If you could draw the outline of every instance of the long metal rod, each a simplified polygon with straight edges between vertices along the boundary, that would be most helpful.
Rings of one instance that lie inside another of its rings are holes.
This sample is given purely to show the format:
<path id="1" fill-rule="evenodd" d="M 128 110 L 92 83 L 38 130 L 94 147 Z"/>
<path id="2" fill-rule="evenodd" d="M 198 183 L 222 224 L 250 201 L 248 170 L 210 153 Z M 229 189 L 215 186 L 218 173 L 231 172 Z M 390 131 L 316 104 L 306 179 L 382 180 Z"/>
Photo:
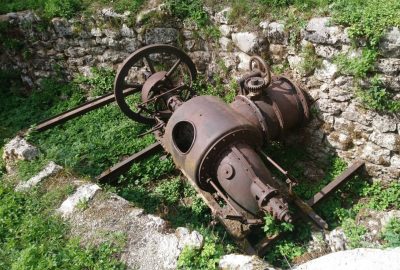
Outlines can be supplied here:
<path id="1" fill-rule="evenodd" d="M 314 195 L 311 199 L 307 201 L 308 206 L 313 206 L 320 202 L 321 200 L 325 198 L 330 194 L 337 190 L 340 186 L 346 182 L 353 176 L 363 167 L 365 163 L 359 160 L 355 162 L 341 174 L 327 185 L 320 191 Z"/>
<path id="2" fill-rule="evenodd" d="M 95 99 L 87 102 L 81 105 L 59 114 L 43 121 L 37 124 L 35 128 L 36 131 L 43 131 L 82 115 L 88 112 L 93 110 L 111 103 L 115 100 L 114 94 L 110 93 Z M 138 86 L 134 88 L 129 88 L 124 90 L 124 94 L 125 96 L 133 94 L 141 90 L 141 88 L 138 84 Z"/>
<path id="3" fill-rule="evenodd" d="M 163 150 L 163 148 L 160 142 L 157 142 L 153 144 L 140 151 L 118 163 L 106 170 L 99 176 L 96 178 L 98 182 L 103 183 L 110 183 L 115 182 L 116 178 L 120 175 L 129 170 L 129 169 L 134 162 L 137 162 L 158 152 L 162 150 Z"/>

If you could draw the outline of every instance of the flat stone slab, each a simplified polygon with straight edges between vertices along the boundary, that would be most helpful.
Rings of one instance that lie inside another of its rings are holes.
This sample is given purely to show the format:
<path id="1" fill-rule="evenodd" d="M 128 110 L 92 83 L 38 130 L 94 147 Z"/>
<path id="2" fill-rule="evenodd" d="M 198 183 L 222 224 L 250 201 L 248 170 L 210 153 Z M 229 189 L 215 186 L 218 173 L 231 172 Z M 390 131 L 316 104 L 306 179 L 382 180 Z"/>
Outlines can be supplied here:
<path id="1" fill-rule="evenodd" d="M 20 182 L 17 186 L 15 190 L 18 191 L 26 191 L 40 183 L 43 180 L 57 173 L 63 168 L 52 161 L 47 164 L 45 168 L 39 172 L 39 173 L 28 180 L 29 181 L 24 182 Z"/>
<path id="2" fill-rule="evenodd" d="M 400 248 L 382 250 L 378 249 L 372 249 L 360 248 L 358 249 L 348 250 L 329 254 L 313 260 L 312 260 L 293 269 L 298 270 L 338 270 L 336 269 L 345 270 L 400 270 Z"/>
<path id="3" fill-rule="evenodd" d="M 178 257 L 185 246 L 191 246 L 194 248 L 200 248 L 203 244 L 203 236 L 196 231 L 191 231 L 186 228 L 168 228 L 166 222 L 159 217 L 149 214 L 145 214 L 143 209 L 133 207 L 128 201 L 114 194 L 100 193 L 93 200 L 90 204 L 90 207 L 83 211 L 74 211 L 69 217 L 69 221 L 71 225 L 71 232 L 72 236 L 77 236 L 81 240 L 83 244 L 99 244 L 105 241 L 113 241 L 114 235 L 123 235 L 125 245 L 121 255 L 121 260 L 126 264 L 128 269 L 152 270 L 157 269 L 176 269 Z"/>
<path id="4" fill-rule="evenodd" d="M 101 189 L 97 184 L 93 184 L 89 183 L 83 185 L 79 187 L 78 188 L 75 193 L 68 197 L 61 205 L 57 210 L 58 214 L 59 213 L 65 218 L 69 217 L 74 211 L 75 210 L 77 205 L 81 202 L 86 202 L 93 198 L 97 191 Z"/>

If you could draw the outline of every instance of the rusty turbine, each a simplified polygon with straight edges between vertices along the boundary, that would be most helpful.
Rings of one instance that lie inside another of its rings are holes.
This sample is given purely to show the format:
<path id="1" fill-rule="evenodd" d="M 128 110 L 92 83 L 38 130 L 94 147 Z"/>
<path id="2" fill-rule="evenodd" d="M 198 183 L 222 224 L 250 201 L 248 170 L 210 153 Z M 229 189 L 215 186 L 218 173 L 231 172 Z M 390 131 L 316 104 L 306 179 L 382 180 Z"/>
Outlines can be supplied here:
<path id="1" fill-rule="evenodd" d="M 115 94 L 117 102 L 126 115 L 138 122 L 155 124 L 154 130 L 158 139 L 171 155 L 177 167 L 184 171 L 187 176 L 195 180 L 201 189 L 216 194 L 230 206 L 234 213 L 231 218 L 248 222 L 252 220 L 262 218 L 262 212 L 268 212 L 278 220 L 289 222 L 293 219 L 289 212 L 288 205 L 282 197 L 268 170 L 258 152 L 262 145 L 282 137 L 286 132 L 303 124 L 308 118 L 308 107 L 304 94 L 294 83 L 285 77 L 271 77 L 268 67 L 260 57 L 253 57 L 250 62 L 250 73 L 239 80 L 239 94 L 231 104 L 227 104 L 216 96 L 196 96 L 193 90 L 193 82 L 196 77 L 196 69 L 188 55 L 174 47 L 167 45 L 151 45 L 138 50 L 125 61 L 115 80 Z M 145 63 L 147 72 L 144 76 L 144 82 L 141 92 L 141 102 L 131 106 L 122 92 L 129 88 L 129 70 L 137 64 L 142 58 Z M 171 63 L 171 69 L 156 71 L 154 64 L 159 58 Z"/>
<path id="2" fill-rule="evenodd" d="M 173 46 L 159 44 L 144 47 L 136 51 L 125 60 L 118 71 L 114 84 L 114 93 L 109 93 L 36 124 L 35 130 L 40 132 L 75 118 L 86 113 L 116 101 L 123 113 L 133 120 L 141 123 L 153 125 L 151 129 L 143 134 L 153 133 L 158 140 L 144 149 L 122 160 L 99 175 L 96 179 L 102 183 L 114 183 L 119 176 L 128 170 L 132 164 L 163 150 L 170 153 L 176 165 L 187 178 L 189 182 L 236 241 L 249 254 L 265 254 L 267 246 L 280 235 L 259 237 L 265 211 L 279 220 L 289 222 L 293 219 L 288 208 L 287 199 L 297 207 L 296 217 L 302 214 L 323 230 L 328 229 L 328 224 L 311 208 L 336 190 L 364 167 L 364 161 L 357 161 L 308 200 L 304 201 L 295 194 L 291 187 L 298 181 L 261 150 L 261 146 L 282 138 L 290 131 L 306 122 L 309 117 L 309 108 L 303 92 L 290 80 L 283 76 L 272 76 L 268 66 L 259 56 L 253 56 L 250 61 L 249 72 L 238 80 L 238 94 L 232 103 L 227 104 L 217 97 L 200 95 L 195 88 L 197 72 L 194 64 L 188 55 Z M 266 164 L 272 166 L 286 178 L 287 187 L 272 176 Z"/>

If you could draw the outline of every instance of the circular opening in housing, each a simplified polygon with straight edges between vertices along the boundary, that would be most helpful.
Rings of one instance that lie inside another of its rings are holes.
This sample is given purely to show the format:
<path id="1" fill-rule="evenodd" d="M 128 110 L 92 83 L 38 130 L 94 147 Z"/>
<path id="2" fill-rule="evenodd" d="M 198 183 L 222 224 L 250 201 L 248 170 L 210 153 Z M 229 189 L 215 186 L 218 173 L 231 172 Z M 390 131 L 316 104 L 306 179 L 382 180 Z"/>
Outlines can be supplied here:
<path id="1" fill-rule="evenodd" d="M 172 132 L 173 141 L 176 147 L 181 153 L 186 154 L 191 148 L 195 139 L 195 129 L 194 125 L 190 122 L 186 121 L 181 121 L 176 124 L 173 129 Z"/>

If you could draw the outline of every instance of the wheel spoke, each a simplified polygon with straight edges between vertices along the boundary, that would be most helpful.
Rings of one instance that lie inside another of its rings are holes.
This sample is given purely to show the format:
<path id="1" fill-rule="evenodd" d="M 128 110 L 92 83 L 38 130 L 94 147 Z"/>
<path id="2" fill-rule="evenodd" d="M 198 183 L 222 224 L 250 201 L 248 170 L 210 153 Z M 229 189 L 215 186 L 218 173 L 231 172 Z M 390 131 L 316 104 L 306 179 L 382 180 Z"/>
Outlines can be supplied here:
<path id="1" fill-rule="evenodd" d="M 178 59 L 174 64 L 170 70 L 169 70 L 165 76 L 168 78 L 169 78 L 179 65 L 181 63 L 181 59 Z"/>
<path id="2" fill-rule="evenodd" d="M 156 73 L 156 71 L 152 62 L 148 56 L 144 56 L 145 60 L 145 61 L 147 65 L 150 70 L 150 71 L 152 74 Z"/>

